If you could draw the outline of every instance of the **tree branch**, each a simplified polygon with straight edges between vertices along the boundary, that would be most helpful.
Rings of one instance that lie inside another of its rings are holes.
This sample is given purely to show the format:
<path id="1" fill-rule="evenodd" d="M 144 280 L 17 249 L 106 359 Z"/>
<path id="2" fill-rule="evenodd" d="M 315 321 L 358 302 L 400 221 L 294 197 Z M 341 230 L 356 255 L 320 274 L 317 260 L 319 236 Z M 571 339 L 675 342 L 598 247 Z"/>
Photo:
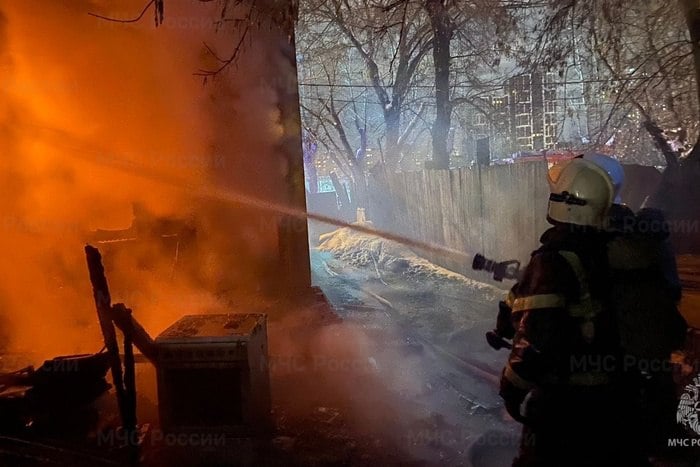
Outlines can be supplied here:
<path id="1" fill-rule="evenodd" d="M 134 23 L 140 21 L 150 7 L 155 5 L 155 20 L 156 26 L 162 24 L 164 18 L 163 15 L 163 0 L 150 0 L 143 8 L 139 15 L 131 19 L 121 19 L 110 17 L 104 16 L 96 13 L 88 12 L 88 15 L 107 21 L 113 22 L 124 23 Z"/>

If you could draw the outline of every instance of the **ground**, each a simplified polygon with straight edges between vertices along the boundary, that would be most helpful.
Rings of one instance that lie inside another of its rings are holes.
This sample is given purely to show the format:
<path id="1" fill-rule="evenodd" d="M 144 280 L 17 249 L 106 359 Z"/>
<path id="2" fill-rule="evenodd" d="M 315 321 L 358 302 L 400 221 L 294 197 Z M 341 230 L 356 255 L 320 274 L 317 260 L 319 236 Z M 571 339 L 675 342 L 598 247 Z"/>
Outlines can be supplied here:
<path id="1" fill-rule="evenodd" d="M 485 455 L 483 444 L 500 444 L 501 460 L 483 465 L 508 465 L 518 436 L 518 427 L 505 416 L 497 391 L 497 381 L 507 353 L 494 351 L 485 343 L 484 334 L 494 326 L 498 300 L 503 298 L 504 289 L 470 279 L 434 265 L 395 243 L 345 229 L 341 229 L 321 237 L 320 246 L 311 250 L 312 281 L 323 290 L 339 316 L 362 333 L 364 346 L 369 349 L 375 369 L 394 398 L 401 400 L 403 416 L 407 419 L 400 441 L 407 454 L 427 464 L 473 465 L 471 457 Z M 498 442 L 482 443 L 487 437 L 498 438 Z"/>

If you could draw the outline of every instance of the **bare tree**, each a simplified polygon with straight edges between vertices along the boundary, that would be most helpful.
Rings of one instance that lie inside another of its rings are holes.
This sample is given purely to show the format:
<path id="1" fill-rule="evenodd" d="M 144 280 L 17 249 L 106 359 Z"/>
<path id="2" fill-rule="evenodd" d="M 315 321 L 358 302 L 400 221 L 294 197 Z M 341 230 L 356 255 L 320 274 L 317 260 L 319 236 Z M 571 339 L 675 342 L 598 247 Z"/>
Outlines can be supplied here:
<path id="1" fill-rule="evenodd" d="M 419 104 L 415 101 L 411 103 L 417 73 L 432 46 L 431 29 L 422 9 L 412 5 L 397 9 L 385 9 L 389 2 L 373 0 L 310 0 L 302 5 L 301 16 L 305 22 L 314 24 L 316 28 L 321 28 L 326 38 L 333 37 L 336 42 L 352 50 L 363 67 L 363 78 L 373 93 L 384 120 L 383 148 L 384 162 L 392 171 L 398 167 L 401 156 L 401 136 L 407 125 L 403 122 L 407 103 L 418 108 Z"/>
<path id="2" fill-rule="evenodd" d="M 453 110 L 456 106 L 469 103 L 488 113 L 482 105 L 484 100 L 479 99 L 489 72 L 495 71 L 495 66 L 501 57 L 508 53 L 505 38 L 515 25 L 510 19 L 510 12 L 500 0 L 483 0 L 468 2 L 453 0 L 397 0 L 391 4 L 389 8 L 405 8 L 410 4 L 416 4 L 423 8 L 429 19 L 432 37 L 432 56 L 435 108 L 435 118 L 431 129 L 433 156 L 431 167 L 446 170 L 450 165 L 450 152 L 448 145 Z M 462 92 L 464 88 L 477 91 L 476 93 Z M 455 86 L 458 80 L 463 82 L 459 87 Z M 457 50 L 457 56 L 453 55 L 452 50 Z"/>
<path id="3" fill-rule="evenodd" d="M 635 130 L 641 128 L 658 141 L 658 129 L 664 132 L 669 143 L 662 151 L 668 163 L 672 164 L 689 150 L 692 144 L 685 144 L 689 137 L 693 143 L 698 133 L 698 106 L 695 69 L 692 46 L 682 12 L 676 0 L 592 1 L 570 0 L 559 2 L 550 0 L 526 41 L 524 66 L 560 70 L 566 80 L 566 70 L 572 67 L 583 69 L 582 80 L 593 105 L 597 102 L 606 109 L 600 111 L 600 117 L 592 129 L 595 141 L 600 144 L 614 137 L 624 144 L 618 145 L 623 154 L 635 151 L 640 142 Z"/>
<path id="4" fill-rule="evenodd" d="M 603 96 L 609 107 L 599 129 L 599 141 L 610 135 L 628 138 L 633 126 L 643 128 L 662 154 L 667 166 L 661 191 L 655 202 L 666 207 L 674 225 L 692 226 L 700 217 L 700 190 L 696 181 L 700 175 L 699 110 L 698 83 L 700 79 L 700 6 L 693 0 L 548 0 L 539 21 L 533 28 L 526 62 L 530 65 L 563 69 L 573 60 L 588 61 L 589 80 L 593 91 Z M 693 239 L 692 228 L 680 229 L 676 230 L 676 246 L 681 250 L 698 249 L 697 241 Z"/>

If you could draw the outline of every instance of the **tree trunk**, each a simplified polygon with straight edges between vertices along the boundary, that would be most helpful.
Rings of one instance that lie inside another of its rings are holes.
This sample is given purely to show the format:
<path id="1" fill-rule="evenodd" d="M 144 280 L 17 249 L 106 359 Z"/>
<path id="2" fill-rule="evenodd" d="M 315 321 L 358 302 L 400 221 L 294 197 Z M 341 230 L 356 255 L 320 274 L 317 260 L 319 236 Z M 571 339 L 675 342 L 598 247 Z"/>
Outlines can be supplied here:
<path id="1" fill-rule="evenodd" d="M 700 141 L 697 141 L 691 153 L 678 164 L 668 165 L 664 172 L 659 195 L 661 201 L 658 205 L 666 211 L 670 225 L 673 245 L 677 253 L 700 253 L 700 238 L 698 234 L 698 226 L 700 222 L 700 187 L 697 182 L 700 175 Z M 678 3 L 685 18 L 692 43 L 698 100 L 700 104 L 700 3 L 696 0 L 679 0 Z"/>
<path id="2" fill-rule="evenodd" d="M 368 204 L 367 181 L 364 171 L 361 167 L 357 167 L 353 169 L 354 187 L 354 198 L 353 203 L 355 208 L 368 208 Z"/>
<path id="3" fill-rule="evenodd" d="M 394 171 L 397 169 L 400 158 L 399 144 L 400 132 L 400 114 L 401 110 L 400 103 L 393 102 L 391 109 L 384 109 L 384 116 L 386 128 L 386 136 L 385 140 L 386 144 L 385 151 L 385 161 L 390 171 Z"/>
<path id="4" fill-rule="evenodd" d="M 348 193 L 344 185 L 340 181 L 336 173 L 331 171 L 330 176 L 336 192 L 336 195 L 340 203 L 341 219 L 347 221 L 351 219 L 350 216 L 353 210 Z"/>
<path id="5" fill-rule="evenodd" d="M 696 79 L 696 87 L 698 95 L 698 101 L 700 104 L 700 2 L 697 0 L 679 0 L 680 6 L 684 15 L 692 44 Z"/>
<path id="6" fill-rule="evenodd" d="M 698 94 L 698 102 L 700 105 L 700 2 L 697 0 L 678 0 L 687 25 L 691 41 L 694 60 L 694 64 L 696 80 L 696 90 Z M 687 158 L 686 161 L 700 162 L 700 138 Z"/>
<path id="7" fill-rule="evenodd" d="M 450 17 L 446 7 L 441 0 L 426 0 L 425 6 L 429 16 L 433 33 L 433 54 L 435 81 L 436 115 L 432 130 L 432 139 L 433 157 L 432 168 L 441 169 L 449 169 L 448 137 L 451 123 L 450 84 L 451 58 L 450 45 L 453 32 Z"/>
<path id="8" fill-rule="evenodd" d="M 279 144 L 279 152 L 286 161 L 288 169 L 285 182 L 287 187 L 286 197 L 290 208 L 306 211 L 306 196 L 302 148 L 301 121 L 298 90 L 295 34 L 293 18 L 294 10 L 282 9 L 282 19 L 278 27 L 280 39 L 287 39 L 286 43 L 274 46 L 268 45 L 270 52 L 277 50 L 286 63 L 280 61 L 275 81 L 280 113 L 284 128 L 284 135 Z M 281 271 L 275 271 L 284 279 L 278 282 L 284 288 L 294 291 L 311 290 L 311 275 L 309 259 L 308 229 L 306 219 L 287 215 L 281 222 L 278 228 Z"/>

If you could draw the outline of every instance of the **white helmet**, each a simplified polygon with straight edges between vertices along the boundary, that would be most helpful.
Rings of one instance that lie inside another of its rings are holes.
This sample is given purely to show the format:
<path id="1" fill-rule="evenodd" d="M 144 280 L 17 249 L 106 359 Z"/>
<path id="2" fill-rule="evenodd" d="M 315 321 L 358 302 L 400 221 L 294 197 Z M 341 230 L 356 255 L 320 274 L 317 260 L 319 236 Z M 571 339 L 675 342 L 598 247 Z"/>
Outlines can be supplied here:
<path id="1" fill-rule="evenodd" d="M 614 204 L 621 204 L 622 201 L 620 193 L 624 182 L 625 176 L 624 169 L 618 160 L 613 157 L 597 153 L 589 153 L 584 154 L 583 158 L 592 162 L 600 167 L 607 172 L 614 186 Z"/>
<path id="2" fill-rule="evenodd" d="M 608 213 L 613 203 L 615 190 L 613 182 L 607 171 L 591 161 L 581 158 L 576 158 L 570 161 L 553 166 L 548 175 L 551 192 L 549 202 L 547 219 L 552 223 L 563 223 L 595 227 L 601 229 L 606 228 Z"/>

